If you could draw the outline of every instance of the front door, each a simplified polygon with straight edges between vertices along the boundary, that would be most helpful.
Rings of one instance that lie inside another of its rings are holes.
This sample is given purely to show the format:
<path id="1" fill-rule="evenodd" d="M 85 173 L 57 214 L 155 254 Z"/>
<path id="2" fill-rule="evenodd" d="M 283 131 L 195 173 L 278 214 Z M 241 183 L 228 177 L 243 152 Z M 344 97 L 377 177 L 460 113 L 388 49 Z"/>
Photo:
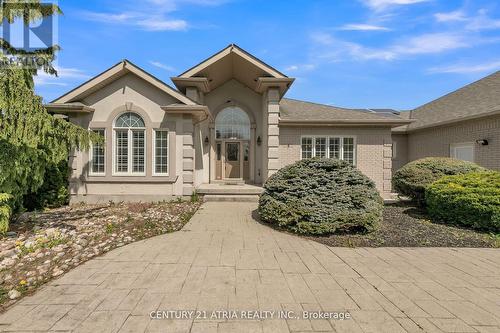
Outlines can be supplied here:
<path id="1" fill-rule="evenodd" d="M 237 178 L 235 179 L 241 178 L 241 171 L 240 146 L 240 142 L 226 142 L 225 145 L 225 178 Z"/>

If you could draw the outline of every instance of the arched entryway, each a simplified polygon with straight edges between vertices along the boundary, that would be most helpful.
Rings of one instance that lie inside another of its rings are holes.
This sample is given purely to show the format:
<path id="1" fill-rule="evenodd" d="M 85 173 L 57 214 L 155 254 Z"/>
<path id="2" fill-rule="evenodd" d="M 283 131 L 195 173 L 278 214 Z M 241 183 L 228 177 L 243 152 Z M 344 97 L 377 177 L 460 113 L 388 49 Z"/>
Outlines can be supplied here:
<path id="1" fill-rule="evenodd" d="M 218 113 L 215 120 L 215 180 L 241 180 L 248 181 L 251 177 L 250 173 L 251 167 L 251 122 L 247 112 L 236 106 L 231 106 L 225 108 Z"/>

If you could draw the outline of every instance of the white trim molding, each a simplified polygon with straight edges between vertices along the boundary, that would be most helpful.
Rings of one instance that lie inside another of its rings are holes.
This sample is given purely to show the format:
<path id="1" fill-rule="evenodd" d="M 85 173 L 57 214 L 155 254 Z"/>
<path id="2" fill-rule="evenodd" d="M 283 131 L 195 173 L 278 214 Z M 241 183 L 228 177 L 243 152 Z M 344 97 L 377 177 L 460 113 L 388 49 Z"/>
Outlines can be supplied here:
<path id="1" fill-rule="evenodd" d="M 112 176 L 135 176 L 142 177 L 146 176 L 147 165 L 147 132 L 146 127 L 115 127 L 116 120 L 124 114 L 128 113 L 132 113 L 138 116 L 144 122 L 142 118 L 138 113 L 125 111 L 121 113 L 117 116 L 113 122 L 112 137 Z M 116 133 L 119 131 L 127 131 L 127 172 L 120 172 L 116 170 L 117 165 L 116 164 L 117 151 L 116 140 Z M 144 144 L 143 151 L 143 157 L 144 163 L 142 172 L 133 172 L 133 132 L 142 132 L 144 136 L 143 140 Z"/>
<path id="2" fill-rule="evenodd" d="M 169 135 L 170 133 L 168 129 L 164 128 L 157 128 L 152 130 L 152 136 L 152 175 L 157 177 L 162 176 L 169 176 L 169 172 L 170 168 L 169 169 L 170 159 L 169 152 L 170 144 Z M 156 172 L 156 134 L 159 132 L 165 132 L 166 134 L 166 156 L 167 160 L 166 163 L 167 172 L 165 173 L 160 173 Z"/>
<path id="3" fill-rule="evenodd" d="M 104 154 L 103 159 L 103 170 L 105 171 L 99 172 L 94 172 L 93 170 L 94 148 L 94 144 L 91 144 L 90 151 L 89 149 L 89 153 L 88 166 L 89 164 L 88 174 L 89 176 L 93 176 L 102 177 L 106 175 L 106 154 L 108 153 L 106 147 L 107 143 L 106 139 L 102 144 L 100 144 Z M 89 128 L 90 131 L 97 132 L 102 132 L 103 137 L 106 138 L 106 128 Z"/>

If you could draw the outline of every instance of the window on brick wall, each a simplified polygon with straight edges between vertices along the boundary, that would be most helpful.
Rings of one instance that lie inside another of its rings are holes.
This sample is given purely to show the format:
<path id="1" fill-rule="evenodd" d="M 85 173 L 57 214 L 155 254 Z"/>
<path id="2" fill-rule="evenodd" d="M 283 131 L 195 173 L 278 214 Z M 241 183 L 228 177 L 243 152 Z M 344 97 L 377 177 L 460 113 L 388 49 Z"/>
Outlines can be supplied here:
<path id="1" fill-rule="evenodd" d="M 451 144 L 450 147 L 450 157 L 466 161 L 474 162 L 474 143 L 457 143 L 455 144 Z"/>
<path id="2" fill-rule="evenodd" d="M 301 157 L 302 159 L 314 157 L 325 158 L 334 158 L 347 161 L 355 166 L 356 160 L 356 142 L 354 137 L 340 137 L 306 136 L 301 138 Z"/>
<path id="3" fill-rule="evenodd" d="M 302 159 L 310 158 L 313 157 L 313 138 L 307 137 L 303 137 L 302 140 L 301 149 L 302 147 Z"/>

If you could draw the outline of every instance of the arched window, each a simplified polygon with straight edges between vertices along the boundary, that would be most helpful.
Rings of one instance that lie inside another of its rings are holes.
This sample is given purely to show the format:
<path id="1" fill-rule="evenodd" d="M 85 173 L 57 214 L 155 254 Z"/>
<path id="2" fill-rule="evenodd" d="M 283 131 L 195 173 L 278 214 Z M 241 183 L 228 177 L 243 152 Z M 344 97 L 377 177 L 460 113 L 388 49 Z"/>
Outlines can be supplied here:
<path id="1" fill-rule="evenodd" d="M 114 172 L 117 174 L 129 175 L 127 174 L 136 174 L 143 175 L 145 172 L 145 152 L 146 148 L 145 129 L 145 124 L 143 119 L 138 114 L 129 112 L 120 115 L 115 121 L 114 126 L 115 145 L 114 150 Z"/>
<path id="2" fill-rule="evenodd" d="M 250 140 L 250 120 L 246 112 L 238 107 L 229 107 L 222 110 L 217 116 L 215 121 L 216 139 L 227 139 Z"/>
<path id="3" fill-rule="evenodd" d="M 145 127 L 145 125 L 143 119 L 138 115 L 134 113 L 129 112 L 123 114 L 119 117 L 116 119 L 115 126 L 117 128 L 142 127 L 141 128 Z"/>

